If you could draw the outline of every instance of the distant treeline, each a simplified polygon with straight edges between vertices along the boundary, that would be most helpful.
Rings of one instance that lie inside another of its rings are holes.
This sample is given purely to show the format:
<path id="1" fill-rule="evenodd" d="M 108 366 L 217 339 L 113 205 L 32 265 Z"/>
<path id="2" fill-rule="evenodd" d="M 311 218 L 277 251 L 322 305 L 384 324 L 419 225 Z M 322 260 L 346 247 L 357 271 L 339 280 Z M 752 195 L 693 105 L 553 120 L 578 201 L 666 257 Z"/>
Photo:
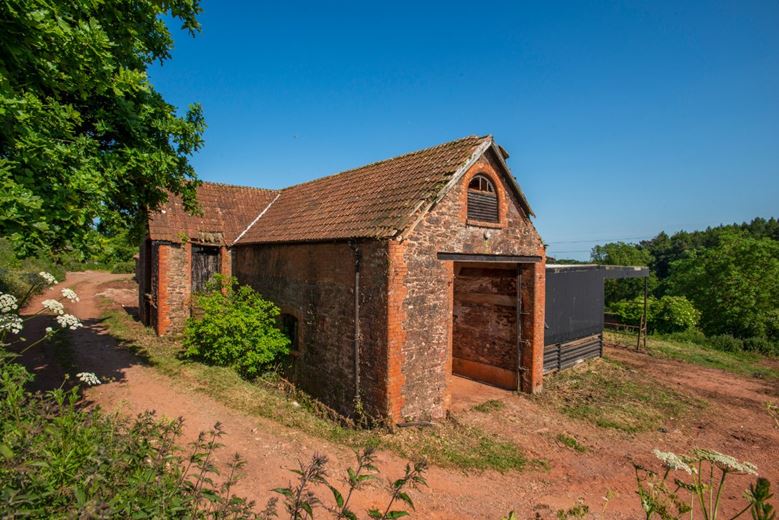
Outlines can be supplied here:
<path id="1" fill-rule="evenodd" d="M 682 297 L 690 302 L 698 312 L 700 329 L 708 336 L 727 335 L 756 342 L 765 340 L 777 345 L 779 341 L 779 219 L 756 218 L 749 222 L 712 227 L 699 231 L 681 231 L 672 235 L 662 232 L 653 238 L 634 244 L 617 242 L 594 246 L 590 260 L 595 263 L 617 265 L 644 265 L 650 267 L 649 288 L 651 297 L 656 300 L 674 298 L 677 305 Z M 606 289 L 606 300 L 611 309 L 625 308 L 625 303 L 642 298 L 644 280 L 628 280 L 608 281 Z"/>

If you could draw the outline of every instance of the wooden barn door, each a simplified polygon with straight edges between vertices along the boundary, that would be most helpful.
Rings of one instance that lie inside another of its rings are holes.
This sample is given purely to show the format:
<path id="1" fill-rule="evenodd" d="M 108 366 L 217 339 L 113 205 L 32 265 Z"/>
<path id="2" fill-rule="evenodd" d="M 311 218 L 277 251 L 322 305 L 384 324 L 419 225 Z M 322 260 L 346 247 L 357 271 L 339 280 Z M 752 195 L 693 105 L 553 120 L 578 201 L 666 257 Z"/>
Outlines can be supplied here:
<path id="1" fill-rule="evenodd" d="M 192 293 L 205 291 L 206 284 L 213 275 L 220 272 L 220 256 L 218 247 L 192 245 Z"/>

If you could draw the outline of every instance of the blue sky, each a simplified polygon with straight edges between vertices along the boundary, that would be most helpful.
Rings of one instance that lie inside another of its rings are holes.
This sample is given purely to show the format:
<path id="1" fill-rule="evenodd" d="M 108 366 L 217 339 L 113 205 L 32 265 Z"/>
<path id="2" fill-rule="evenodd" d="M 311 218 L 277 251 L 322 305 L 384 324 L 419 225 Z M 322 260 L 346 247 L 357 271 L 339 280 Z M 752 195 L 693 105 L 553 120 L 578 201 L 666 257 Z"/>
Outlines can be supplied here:
<path id="1" fill-rule="evenodd" d="M 586 259 L 594 242 L 648 238 L 662 230 L 692 229 L 779 214 L 779 3 L 775 1 L 493 2 L 232 2 L 204 1 L 203 31 L 194 39 L 178 31 L 172 60 L 151 70 L 152 81 L 171 103 L 183 107 L 195 100 L 203 105 L 208 125 L 205 145 L 192 162 L 203 180 L 278 188 L 471 134 L 492 134 L 511 154 L 509 164 L 537 214 L 535 222 L 553 256 Z"/>

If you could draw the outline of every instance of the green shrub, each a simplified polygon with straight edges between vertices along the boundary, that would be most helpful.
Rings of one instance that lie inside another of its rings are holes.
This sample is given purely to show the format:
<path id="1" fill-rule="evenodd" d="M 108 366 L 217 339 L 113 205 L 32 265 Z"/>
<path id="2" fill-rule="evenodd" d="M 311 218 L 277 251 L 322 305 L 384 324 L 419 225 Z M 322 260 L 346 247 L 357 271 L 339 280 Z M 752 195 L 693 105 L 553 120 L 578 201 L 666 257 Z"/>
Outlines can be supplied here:
<path id="1" fill-rule="evenodd" d="M 653 332 L 670 333 L 684 331 L 692 329 L 697 325 L 700 315 L 691 302 L 680 296 L 664 296 L 661 298 L 649 297 L 647 301 L 647 317 L 649 330 Z M 617 302 L 611 305 L 609 310 L 619 318 L 623 323 L 638 324 L 644 311 L 644 302 L 643 297 L 638 297 L 631 300 L 625 300 Z"/>
<path id="2" fill-rule="evenodd" d="M 669 340 L 680 342 L 685 342 L 703 346 L 707 346 L 708 339 L 700 329 L 692 328 L 687 330 L 676 332 L 666 335 Z"/>
<path id="3" fill-rule="evenodd" d="M 132 420 L 105 415 L 95 408 L 87 410 L 79 407 L 80 396 L 77 388 L 67 391 L 60 389 L 44 394 L 26 391 L 23 386 L 33 378 L 19 363 L 9 362 L 8 354 L 0 351 L 0 444 L 0 518 L 254 518 L 249 503 L 231 493 L 235 473 L 231 472 L 222 484 L 214 483 L 215 472 L 209 462 L 223 432 L 219 426 L 193 444 L 186 465 L 175 444 L 181 433 L 182 421 L 160 421 L 150 412 L 143 413 Z M 244 461 L 235 458 L 231 466 L 239 470 Z"/>
<path id="4" fill-rule="evenodd" d="M 726 334 L 712 336 L 707 338 L 708 345 L 715 349 L 727 352 L 738 352 L 744 350 L 744 344 L 742 340 L 731 335 Z"/>
<path id="5" fill-rule="evenodd" d="M 754 352 L 765 355 L 775 356 L 779 356 L 779 342 L 769 340 L 771 339 L 760 337 L 753 337 L 743 340 L 743 349 L 747 351 Z"/>
<path id="6" fill-rule="evenodd" d="M 731 335 L 719 335 L 708 337 L 698 329 L 694 328 L 689 330 L 664 335 L 664 337 L 672 341 L 692 343 L 701 346 L 727 352 L 739 352 L 743 351 L 756 353 L 769 356 L 779 356 L 779 343 L 768 338 L 762 337 L 754 337 L 743 339 L 737 338 Z"/>
<path id="7" fill-rule="evenodd" d="M 279 308 L 248 286 L 238 286 L 235 279 L 229 279 L 216 275 L 209 283 L 209 291 L 194 296 L 195 305 L 198 310 L 197 315 L 188 319 L 184 333 L 185 356 L 218 366 L 231 366 L 247 377 L 257 376 L 281 357 L 289 353 L 290 340 L 277 328 L 277 319 L 280 313 Z"/>
<path id="8" fill-rule="evenodd" d="M 0 238 L 0 292 L 11 294 L 21 300 L 40 279 L 36 275 L 42 271 L 51 273 L 58 280 L 63 280 L 65 276 L 65 270 L 52 260 L 44 257 L 30 257 L 22 259 L 17 258 L 11 243 L 4 238 Z"/>
<path id="9" fill-rule="evenodd" d="M 118 262 L 112 265 L 111 270 L 112 273 L 116 274 L 135 273 L 136 264 L 135 260 L 129 260 L 125 261 Z"/>

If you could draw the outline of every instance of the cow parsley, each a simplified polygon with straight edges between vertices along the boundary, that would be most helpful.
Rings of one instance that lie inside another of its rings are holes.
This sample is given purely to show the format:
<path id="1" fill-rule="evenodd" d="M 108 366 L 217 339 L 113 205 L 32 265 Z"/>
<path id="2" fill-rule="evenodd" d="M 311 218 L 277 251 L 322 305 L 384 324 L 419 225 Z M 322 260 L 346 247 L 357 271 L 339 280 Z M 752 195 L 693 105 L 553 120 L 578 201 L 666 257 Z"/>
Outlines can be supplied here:
<path id="1" fill-rule="evenodd" d="M 54 285 L 54 284 L 58 283 L 55 277 L 51 274 L 43 271 L 38 273 L 40 277 L 44 279 L 44 281 L 50 285 Z"/>
<path id="2" fill-rule="evenodd" d="M 710 462 L 724 472 L 731 472 L 735 473 L 757 475 L 757 467 L 753 464 L 745 461 L 741 462 L 731 456 L 723 454 L 713 450 L 701 449 L 697 449 L 693 452 L 699 459 Z"/>
<path id="3" fill-rule="evenodd" d="M 8 313 L 17 309 L 18 307 L 18 302 L 16 298 L 12 295 L 3 293 L 0 293 L 0 313 Z"/>
<path id="4" fill-rule="evenodd" d="M 23 322 L 21 318 L 17 315 L 13 314 L 8 314 L 4 315 L 0 314 L 0 331 L 10 332 L 14 334 L 19 334 L 23 327 Z"/>
<path id="5" fill-rule="evenodd" d="M 64 288 L 61 292 L 63 297 L 69 300 L 69 301 L 76 302 L 80 301 L 78 296 L 77 295 L 72 289 L 68 288 Z"/>
<path id="6" fill-rule="evenodd" d="M 102 383 L 99 379 L 94 373 L 90 372 L 82 372 L 75 375 L 82 382 L 90 386 L 100 385 Z"/>
<path id="7" fill-rule="evenodd" d="M 679 456 L 671 452 L 663 452 L 655 448 L 652 453 L 662 462 L 665 467 L 674 470 L 679 470 L 684 471 L 689 474 L 693 474 L 693 468 L 689 465 Z"/>
<path id="8" fill-rule="evenodd" d="M 42 306 L 48 310 L 56 314 L 60 315 L 64 314 L 64 307 L 61 302 L 56 300 L 48 299 L 42 302 Z"/>
<path id="9" fill-rule="evenodd" d="M 56 319 L 60 326 L 64 329 L 66 328 L 71 330 L 75 330 L 83 326 L 79 319 L 72 315 L 68 314 L 64 314 L 56 317 Z"/>

